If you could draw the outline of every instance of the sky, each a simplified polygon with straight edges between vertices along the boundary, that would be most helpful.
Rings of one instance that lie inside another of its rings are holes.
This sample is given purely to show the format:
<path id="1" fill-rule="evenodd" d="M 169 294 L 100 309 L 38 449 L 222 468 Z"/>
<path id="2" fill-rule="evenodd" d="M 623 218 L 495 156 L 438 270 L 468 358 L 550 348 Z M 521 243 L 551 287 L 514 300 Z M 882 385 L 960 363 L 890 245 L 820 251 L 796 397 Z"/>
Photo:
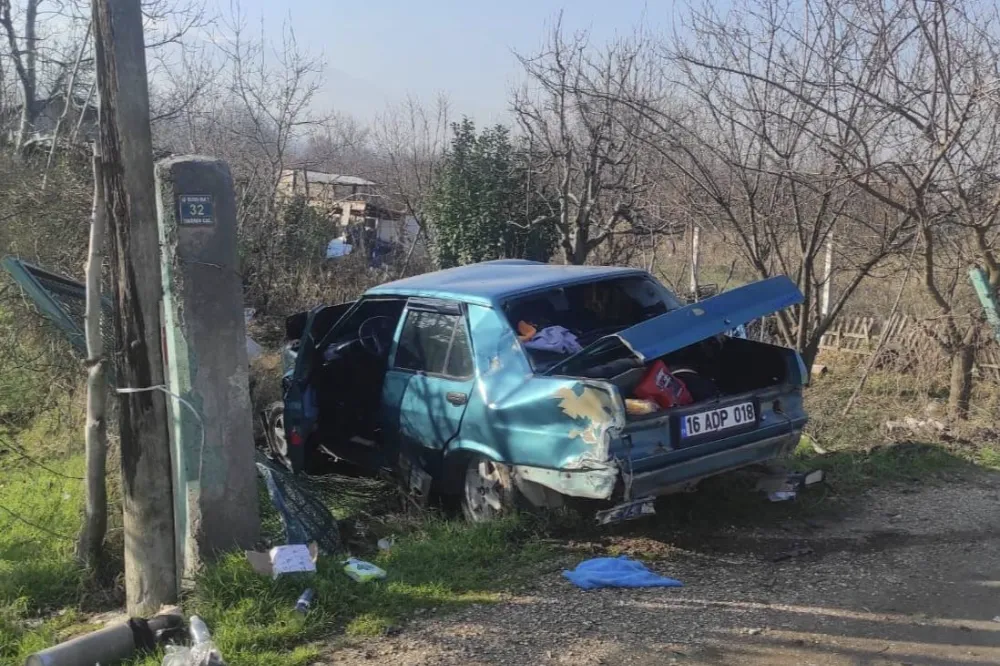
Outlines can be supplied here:
<path id="1" fill-rule="evenodd" d="M 284 20 L 289 20 L 301 47 L 323 56 L 326 63 L 325 85 L 316 105 L 367 120 L 387 106 L 410 95 L 426 101 L 443 92 L 449 97 L 453 115 L 469 115 L 481 124 L 506 120 L 508 92 L 519 83 L 519 66 L 513 52 L 530 54 L 540 50 L 545 35 L 562 9 L 564 26 L 569 30 L 588 29 L 593 43 L 601 43 L 620 34 L 629 34 L 639 22 L 651 30 L 670 30 L 674 8 L 673 0 L 436 0 L 365 0 L 349 2 L 342 0 L 241 0 L 242 10 L 252 25 L 262 16 L 265 28 L 278 37 Z M 229 0 L 209 0 L 221 15 L 229 12 Z"/>

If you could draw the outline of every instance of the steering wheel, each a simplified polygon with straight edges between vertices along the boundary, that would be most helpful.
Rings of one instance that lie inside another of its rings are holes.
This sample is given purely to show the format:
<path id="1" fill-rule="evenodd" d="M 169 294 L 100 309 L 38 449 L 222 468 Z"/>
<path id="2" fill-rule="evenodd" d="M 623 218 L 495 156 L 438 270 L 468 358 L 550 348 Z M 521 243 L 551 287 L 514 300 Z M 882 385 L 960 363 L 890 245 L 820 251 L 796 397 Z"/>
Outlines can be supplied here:
<path id="1" fill-rule="evenodd" d="M 382 315 L 377 315 L 369 318 L 362 322 L 358 329 L 358 340 L 363 349 L 375 356 L 382 357 L 388 352 L 388 344 L 383 340 L 387 335 L 391 333 L 391 322 L 389 317 Z"/>

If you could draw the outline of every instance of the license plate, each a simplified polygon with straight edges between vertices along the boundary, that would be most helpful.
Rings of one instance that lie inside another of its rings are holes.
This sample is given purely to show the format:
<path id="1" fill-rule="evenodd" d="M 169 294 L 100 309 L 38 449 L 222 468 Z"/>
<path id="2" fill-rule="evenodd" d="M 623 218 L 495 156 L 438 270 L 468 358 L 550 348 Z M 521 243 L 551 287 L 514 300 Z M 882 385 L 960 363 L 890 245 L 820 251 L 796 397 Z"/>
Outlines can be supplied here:
<path id="1" fill-rule="evenodd" d="M 753 424 L 756 420 L 755 405 L 751 402 L 745 402 L 686 415 L 681 418 L 681 437 L 685 438 L 705 435 Z"/>
<path id="2" fill-rule="evenodd" d="M 650 496 L 634 500 L 618 505 L 609 509 L 597 512 L 596 519 L 598 525 L 602 525 L 618 523 L 649 515 L 655 515 L 654 498 Z"/>

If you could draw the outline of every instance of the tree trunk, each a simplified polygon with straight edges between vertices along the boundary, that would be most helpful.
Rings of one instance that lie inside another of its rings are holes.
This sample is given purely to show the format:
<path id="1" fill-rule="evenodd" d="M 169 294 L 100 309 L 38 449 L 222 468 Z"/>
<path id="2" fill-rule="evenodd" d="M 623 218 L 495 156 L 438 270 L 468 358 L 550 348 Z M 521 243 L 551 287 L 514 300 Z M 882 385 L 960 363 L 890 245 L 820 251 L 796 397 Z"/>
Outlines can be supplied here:
<path id="1" fill-rule="evenodd" d="M 564 263 L 571 265 L 583 265 L 586 261 L 588 254 L 588 244 L 589 236 L 586 228 L 582 226 L 578 223 L 574 222 L 573 231 L 563 240 L 564 256 Z"/>
<path id="2" fill-rule="evenodd" d="M 36 32 L 38 4 L 41 0 L 28 0 L 25 12 L 25 25 L 23 41 L 24 45 L 24 70 L 21 78 L 22 100 L 22 110 L 16 145 L 17 152 L 22 151 L 29 135 L 34 127 L 37 109 L 36 104 L 37 77 L 36 72 L 37 37 Z"/>
<path id="3" fill-rule="evenodd" d="M 811 373 L 814 364 L 819 351 L 820 338 L 816 337 L 803 347 L 800 351 L 800 355 L 806 368 L 807 373 Z"/>
<path id="4" fill-rule="evenodd" d="M 949 414 L 953 419 L 963 420 L 967 418 L 970 404 L 972 384 L 972 370 L 974 359 L 974 347 L 970 344 L 963 344 L 953 355 L 951 359 L 951 376 L 949 394 Z"/>
<path id="5" fill-rule="evenodd" d="M 93 210 L 86 275 L 85 331 L 88 357 L 87 416 L 85 439 L 86 460 L 85 519 L 77 546 L 77 556 L 89 569 L 96 569 L 100 562 L 107 524 L 107 501 L 105 477 L 107 448 L 106 423 L 107 389 L 102 332 L 101 278 L 106 220 L 106 214 L 100 154 L 95 145 L 93 163 L 94 191 Z"/>

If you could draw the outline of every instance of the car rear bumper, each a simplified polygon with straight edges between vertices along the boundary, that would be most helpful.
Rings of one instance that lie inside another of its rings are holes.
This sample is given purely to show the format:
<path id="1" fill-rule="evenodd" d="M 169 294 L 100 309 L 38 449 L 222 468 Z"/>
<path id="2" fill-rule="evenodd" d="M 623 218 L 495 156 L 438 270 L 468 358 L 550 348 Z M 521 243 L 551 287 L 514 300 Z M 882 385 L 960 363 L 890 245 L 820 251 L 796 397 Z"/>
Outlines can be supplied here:
<path id="1" fill-rule="evenodd" d="M 801 437 L 801 429 L 796 429 L 790 432 L 755 441 L 733 448 L 723 450 L 681 462 L 675 462 L 661 468 L 639 473 L 633 475 L 631 485 L 632 497 L 667 494 L 677 487 L 711 476 L 755 464 L 765 462 L 789 454 L 797 445 Z"/>
<path id="2" fill-rule="evenodd" d="M 667 494 L 691 482 L 750 465 L 764 462 L 789 454 L 797 445 L 801 437 L 801 425 L 790 431 L 737 446 L 679 461 L 673 461 L 659 468 L 633 474 L 630 484 L 623 477 L 625 473 L 618 461 L 611 461 L 580 470 L 554 470 L 517 465 L 511 466 L 514 480 L 531 502 L 537 506 L 559 506 L 559 498 L 538 491 L 544 488 L 563 496 L 607 500 L 631 485 L 631 498 Z"/>

